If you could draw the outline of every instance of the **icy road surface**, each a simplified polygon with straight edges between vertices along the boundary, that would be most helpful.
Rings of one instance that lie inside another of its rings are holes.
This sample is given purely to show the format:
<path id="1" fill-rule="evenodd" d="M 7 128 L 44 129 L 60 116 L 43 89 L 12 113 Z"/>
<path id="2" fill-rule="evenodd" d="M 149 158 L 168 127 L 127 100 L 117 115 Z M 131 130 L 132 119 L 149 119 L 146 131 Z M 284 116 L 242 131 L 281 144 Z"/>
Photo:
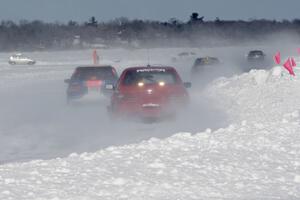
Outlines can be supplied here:
<path id="1" fill-rule="evenodd" d="M 91 64 L 92 59 L 91 50 L 84 51 L 39 52 L 27 53 L 32 57 L 37 60 L 37 64 L 33 66 L 11 66 L 7 64 L 7 59 L 10 54 L 0 54 L 0 163 L 24 160 L 53 158 L 66 156 L 73 152 L 92 152 L 113 145 L 121 145 L 141 141 L 153 137 L 164 138 L 178 132 L 188 132 L 195 133 L 206 129 L 223 127 L 228 124 L 225 114 L 220 110 L 215 109 L 213 104 L 201 96 L 201 92 L 195 88 L 190 91 L 192 102 L 189 110 L 182 114 L 175 120 L 152 124 L 145 124 L 137 122 L 111 122 L 107 115 L 106 106 L 110 103 L 106 98 L 98 102 L 84 102 L 79 106 L 67 106 L 65 94 L 66 84 L 62 81 L 70 76 L 77 65 Z M 127 67 L 147 64 L 149 50 L 139 50 L 133 51 L 117 49 L 115 50 L 103 50 L 98 52 L 103 64 L 110 64 L 116 67 L 119 75 L 123 68 Z M 175 63 L 170 58 L 186 49 L 153 49 L 151 53 L 151 61 L 155 63 L 176 66 L 186 81 L 190 80 L 190 70 L 195 58 L 185 58 Z M 194 51 L 200 54 L 199 49 L 188 49 L 188 51 Z"/>

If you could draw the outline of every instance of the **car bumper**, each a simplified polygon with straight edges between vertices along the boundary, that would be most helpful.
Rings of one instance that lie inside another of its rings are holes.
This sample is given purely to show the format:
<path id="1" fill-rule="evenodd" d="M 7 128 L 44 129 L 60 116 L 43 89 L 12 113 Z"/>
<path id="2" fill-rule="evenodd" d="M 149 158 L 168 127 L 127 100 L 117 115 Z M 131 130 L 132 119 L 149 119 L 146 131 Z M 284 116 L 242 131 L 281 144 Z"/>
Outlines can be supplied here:
<path id="1" fill-rule="evenodd" d="M 152 103 L 144 103 L 136 105 L 122 104 L 117 105 L 108 107 L 108 111 L 114 116 L 116 117 L 127 118 L 127 117 L 132 118 L 138 118 L 145 119 L 149 118 L 156 119 L 161 119 L 176 115 L 176 111 L 177 109 L 166 104 L 154 103 L 150 102 Z"/>

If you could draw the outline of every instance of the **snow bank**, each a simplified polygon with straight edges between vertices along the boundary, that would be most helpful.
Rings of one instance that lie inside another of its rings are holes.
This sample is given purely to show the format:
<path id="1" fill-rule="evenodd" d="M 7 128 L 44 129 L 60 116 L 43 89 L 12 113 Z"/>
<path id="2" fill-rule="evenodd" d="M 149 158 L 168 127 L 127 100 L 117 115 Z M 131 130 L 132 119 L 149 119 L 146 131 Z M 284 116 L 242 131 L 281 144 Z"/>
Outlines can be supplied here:
<path id="1" fill-rule="evenodd" d="M 234 199 L 274 199 L 278 197 L 285 199 L 300 199 L 299 188 L 299 168 L 300 164 L 299 155 L 299 144 L 294 141 L 298 138 L 299 128 L 298 118 L 292 118 L 288 122 L 261 124 L 244 122 L 238 125 L 232 125 L 227 128 L 211 133 L 210 131 L 193 135 L 186 133 L 181 133 L 164 140 L 153 139 L 137 144 L 119 147 L 112 147 L 95 153 L 71 154 L 68 158 L 45 161 L 34 161 L 27 163 L 18 163 L 0 166 L 0 199 L 87 199 Z"/>
<path id="2" fill-rule="evenodd" d="M 205 91 L 211 98 L 216 100 L 218 105 L 223 108 L 225 108 L 228 115 L 232 118 L 233 122 L 245 120 L 253 120 L 263 122 L 269 122 L 280 121 L 284 114 L 296 111 L 300 106 L 300 81 L 298 77 L 300 73 L 295 77 L 289 75 L 279 67 L 275 67 L 269 71 L 261 70 L 253 70 L 247 73 L 227 79 L 223 78 L 215 81 L 213 85 Z"/>
<path id="3" fill-rule="evenodd" d="M 212 132 L 211 130 L 193 135 L 189 133 L 179 133 L 164 140 L 154 139 L 140 143 L 118 147 L 111 147 L 94 153 L 72 154 L 68 157 L 45 161 L 39 160 L 26 163 L 13 163 L 0 166 L 0 199 L 45 199 L 58 200 L 129 199 L 133 200 L 148 199 L 185 199 L 300 199 L 300 123 L 298 110 L 300 105 L 300 83 L 298 78 L 292 78 L 274 68 L 273 71 L 255 71 L 228 79 L 221 79 L 215 82 L 206 92 L 212 99 L 219 102 L 221 108 L 225 108 L 232 120 L 231 126 Z"/>

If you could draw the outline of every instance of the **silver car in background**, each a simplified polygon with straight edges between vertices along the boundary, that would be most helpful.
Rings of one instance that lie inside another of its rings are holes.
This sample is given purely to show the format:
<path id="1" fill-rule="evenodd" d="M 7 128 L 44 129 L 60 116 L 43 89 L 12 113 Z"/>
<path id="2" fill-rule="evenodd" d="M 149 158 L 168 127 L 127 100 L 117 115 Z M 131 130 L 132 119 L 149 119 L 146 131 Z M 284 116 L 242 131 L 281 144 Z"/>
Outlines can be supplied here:
<path id="1" fill-rule="evenodd" d="M 36 63 L 36 61 L 27 57 L 20 53 L 16 53 L 18 54 L 11 55 L 9 58 L 9 59 L 8 63 L 12 65 L 32 65 Z"/>

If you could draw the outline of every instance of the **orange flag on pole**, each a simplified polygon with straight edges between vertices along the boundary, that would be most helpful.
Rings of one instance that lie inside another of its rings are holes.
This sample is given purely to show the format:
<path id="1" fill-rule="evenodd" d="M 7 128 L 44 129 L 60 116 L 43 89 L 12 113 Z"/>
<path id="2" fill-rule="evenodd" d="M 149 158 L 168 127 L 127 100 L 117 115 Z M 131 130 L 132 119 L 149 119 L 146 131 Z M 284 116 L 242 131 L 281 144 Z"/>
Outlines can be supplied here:
<path id="1" fill-rule="evenodd" d="M 93 55 L 93 64 L 95 65 L 99 64 L 99 57 L 96 50 L 94 48 Z"/>

